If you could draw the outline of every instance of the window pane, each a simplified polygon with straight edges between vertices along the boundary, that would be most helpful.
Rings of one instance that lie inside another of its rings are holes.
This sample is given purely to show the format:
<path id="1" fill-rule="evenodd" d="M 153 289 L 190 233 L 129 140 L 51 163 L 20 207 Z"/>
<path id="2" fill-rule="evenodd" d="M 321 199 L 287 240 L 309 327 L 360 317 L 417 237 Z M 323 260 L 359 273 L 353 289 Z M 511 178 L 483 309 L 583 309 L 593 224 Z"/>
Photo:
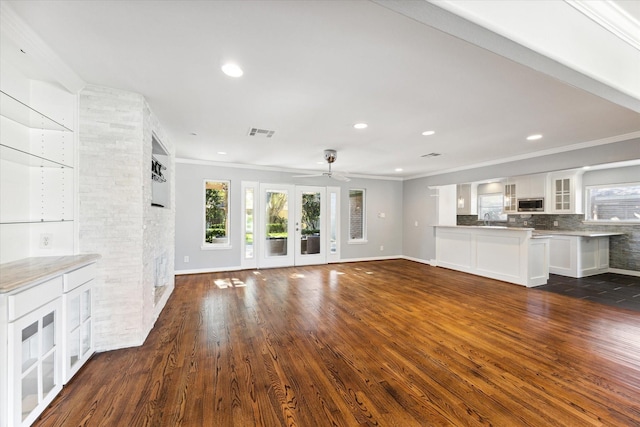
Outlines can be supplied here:
<path id="1" fill-rule="evenodd" d="M 330 195 L 330 248 L 330 254 L 337 254 L 337 194 L 332 192 Z"/>
<path id="2" fill-rule="evenodd" d="M 229 181 L 205 181 L 205 243 L 210 244 L 228 244 L 228 207 L 229 197 L 228 193 L 229 185 Z"/>
<path id="3" fill-rule="evenodd" d="M 364 207 L 364 190 L 349 190 L 349 239 L 354 240 L 359 240 L 364 239 L 365 224 Z"/>
<path id="4" fill-rule="evenodd" d="M 507 221 L 507 215 L 503 211 L 503 206 L 505 202 L 504 197 L 502 193 L 494 193 L 490 194 L 486 194 L 478 195 L 478 219 L 485 221 Z"/>
<path id="5" fill-rule="evenodd" d="M 252 259 L 254 254 L 254 245 L 253 247 L 254 239 L 254 227 L 253 229 L 254 221 L 254 188 L 247 188 L 245 191 L 245 256 L 246 259 Z"/>
<path id="6" fill-rule="evenodd" d="M 640 221 L 640 183 L 634 183 L 630 184 L 618 184 L 606 186 L 587 187 L 587 203 L 586 216 L 588 220 L 625 221 Z"/>

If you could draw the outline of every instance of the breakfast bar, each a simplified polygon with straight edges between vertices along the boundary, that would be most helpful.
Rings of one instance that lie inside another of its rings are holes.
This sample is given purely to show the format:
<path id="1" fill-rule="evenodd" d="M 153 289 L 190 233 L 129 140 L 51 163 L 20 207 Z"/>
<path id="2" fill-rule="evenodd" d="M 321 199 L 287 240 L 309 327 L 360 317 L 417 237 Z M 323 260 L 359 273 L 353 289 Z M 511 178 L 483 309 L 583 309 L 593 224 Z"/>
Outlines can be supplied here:
<path id="1" fill-rule="evenodd" d="M 529 287 L 538 286 L 546 284 L 549 277 L 549 246 L 550 236 L 542 234 L 533 234 L 534 228 L 512 228 L 496 226 L 436 226 L 436 265 L 442 267 L 491 278 Z"/>

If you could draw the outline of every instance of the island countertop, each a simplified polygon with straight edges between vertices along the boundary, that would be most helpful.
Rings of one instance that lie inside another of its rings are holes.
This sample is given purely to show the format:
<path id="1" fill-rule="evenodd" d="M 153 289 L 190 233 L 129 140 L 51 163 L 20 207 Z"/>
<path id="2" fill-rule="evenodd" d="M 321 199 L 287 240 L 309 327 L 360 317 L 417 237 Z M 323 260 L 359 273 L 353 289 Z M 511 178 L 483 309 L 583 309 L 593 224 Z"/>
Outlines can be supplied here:
<path id="1" fill-rule="evenodd" d="M 535 230 L 533 234 L 547 235 L 545 236 L 561 235 L 568 236 L 591 237 L 607 237 L 611 236 L 624 235 L 624 233 L 615 232 L 599 231 L 595 230 L 591 231 L 587 230 L 583 231 L 557 230 Z"/>
<path id="2" fill-rule="evenodd" d="M 82 255 L 56 256 L 46 257 L 35 257 L 27 258 L 0 265 L 0 294 L 7 293 L 28 285 L 40 283 L 67 272 L 92 263 L 99 259 L 101 255 L 95 254 L 84 254 Z"/>

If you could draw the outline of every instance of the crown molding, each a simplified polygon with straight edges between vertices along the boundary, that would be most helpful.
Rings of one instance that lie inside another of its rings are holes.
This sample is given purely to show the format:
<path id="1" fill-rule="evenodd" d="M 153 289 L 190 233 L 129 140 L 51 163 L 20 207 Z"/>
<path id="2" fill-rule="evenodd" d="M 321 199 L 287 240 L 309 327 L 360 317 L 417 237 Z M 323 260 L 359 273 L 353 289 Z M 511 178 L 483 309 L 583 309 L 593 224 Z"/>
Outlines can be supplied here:
<path id="1" fill-rule="evenodd" d="M 636 49 L 640 51 L 640 22 L 610 0 L 603 1 L 581 0 L 565 0 L 565 2 L 573 7 L 616 36 Z"/>
<path id="2" fill-rule="evenodd" d="M 78 93 L 86 84 L 16 13 L 6 2 L 0 2 L 0 28 L 2 33 L 2 37 L 8 37 L 27 54 L 38 68 L 45 70 L 47 75 L 51 76 L 51 79 L 59 84 L 72 93 Z"/>

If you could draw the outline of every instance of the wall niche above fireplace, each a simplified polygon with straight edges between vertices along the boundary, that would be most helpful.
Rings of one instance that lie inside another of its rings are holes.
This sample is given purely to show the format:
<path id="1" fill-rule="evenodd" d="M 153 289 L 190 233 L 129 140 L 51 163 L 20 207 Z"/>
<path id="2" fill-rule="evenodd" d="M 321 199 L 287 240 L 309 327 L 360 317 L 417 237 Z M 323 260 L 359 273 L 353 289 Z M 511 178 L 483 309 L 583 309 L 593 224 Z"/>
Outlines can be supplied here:
<path id="1" fill-rule="evenodd" d="M 158 207 L 169 207 L 170 189 L 170 171 L 168 167 L 169 161 L 168 153 L 161 142 L 154 133 L 152 140 L 151 176 L 152 186 L 152 200 L 151 205 Z"/>

